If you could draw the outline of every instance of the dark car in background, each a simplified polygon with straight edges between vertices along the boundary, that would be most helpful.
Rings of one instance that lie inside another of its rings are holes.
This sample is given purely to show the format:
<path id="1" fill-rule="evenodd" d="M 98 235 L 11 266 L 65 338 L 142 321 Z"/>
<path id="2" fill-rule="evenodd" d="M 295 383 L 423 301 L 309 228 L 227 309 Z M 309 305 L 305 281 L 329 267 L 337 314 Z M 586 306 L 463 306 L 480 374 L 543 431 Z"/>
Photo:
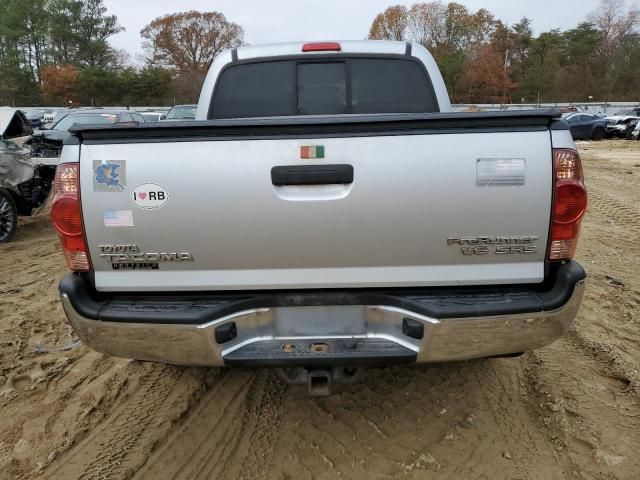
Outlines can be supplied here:
<path id="1" fill-rule="evenodd" d="M 32 128 L 38 128 L 36 129 L 42 128 L 44 121 L 44 111 L 40 110 L 25 110 L 24 113 Z"/>
<path id="2" fill-rule="evenodd" d="M 107 124 L 130 123 L 145 123 L 144 117 L 136 112 L 125 110 L 93 109 L 84 109 L 80 110 L 70 110 L 56 116 L 54 122 L 49 130 L 44 130 L 33 136 L 32 145 L 32 155 L 38 157 L 58 157 L 62 148 L 63 141 L 70 135 L 69 130 L 74 124 L 91 125 Z"/>
<path id="3" fill-rule="evenodd" d="M 606 135 L 606 131 L 608 120 L 599 116 L 580 112 L 568 114 L 564 118 L 569 123 L 571 134 L 574 140 L 593 140 L 598 141 L 604 139 Z"/>
<path id="4" fill-rule="evenodd" d="M 75 124 L 105 124 L 128 123 L 134 122 L 141 123 L 145 122 L 144 117 L 136 112 L 125 110 L 91 109 L 84 109 L 82 110 L 72 110 L 68 111 L 56 118 L 50 130 L 47 134 L 62 134 L 66 137 L 71 126 Z"/>

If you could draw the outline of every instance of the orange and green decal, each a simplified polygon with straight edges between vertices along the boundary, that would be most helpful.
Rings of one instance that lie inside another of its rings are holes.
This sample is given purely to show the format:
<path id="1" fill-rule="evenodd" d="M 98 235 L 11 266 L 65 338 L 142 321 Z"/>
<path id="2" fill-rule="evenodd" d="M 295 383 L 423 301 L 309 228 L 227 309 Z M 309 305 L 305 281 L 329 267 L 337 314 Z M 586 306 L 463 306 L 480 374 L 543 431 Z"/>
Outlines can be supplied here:
<path id="1" fill-rule="evenodd" d="M 321 159 L 325 157 L 325 151 L 324 146 L 301 146 L 301 159 Z"/>

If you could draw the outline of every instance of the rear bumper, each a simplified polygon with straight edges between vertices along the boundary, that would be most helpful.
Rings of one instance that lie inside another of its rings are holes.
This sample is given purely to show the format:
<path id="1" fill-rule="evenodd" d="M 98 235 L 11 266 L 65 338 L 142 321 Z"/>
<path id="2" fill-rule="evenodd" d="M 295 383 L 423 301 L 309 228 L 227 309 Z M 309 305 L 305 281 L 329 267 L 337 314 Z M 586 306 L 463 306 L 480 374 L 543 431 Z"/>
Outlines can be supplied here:
<path id="1" fill-rule="evenodd" d="M 82 277 L 70 275 L 60 285 L 62 304 L 74 331 L 85 344 L 97 351 L 119 357 L 186 365 L 292 367 L 368 366 L 401 363 L 430 363 L 461 360 L 523 352 L 548 345 L 564 334 L 577 314 L 584 292 L 585 272 L 575 261 L 558 268 L 554 282 L 543 290 L 505 287 L 495 287 L 479 290 L 461 289 L 379 292 L 295 292 L 225 297 L 215 294 L 182 295 L 177 297 L 128 295 L 106 297 L 91 291 Z"/>

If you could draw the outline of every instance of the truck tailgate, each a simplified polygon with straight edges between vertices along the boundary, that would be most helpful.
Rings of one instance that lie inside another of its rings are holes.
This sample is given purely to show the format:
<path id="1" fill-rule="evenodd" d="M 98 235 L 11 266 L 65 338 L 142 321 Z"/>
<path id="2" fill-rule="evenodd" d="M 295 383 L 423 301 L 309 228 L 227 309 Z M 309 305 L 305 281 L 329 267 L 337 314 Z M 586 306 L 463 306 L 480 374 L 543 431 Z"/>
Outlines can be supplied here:
<path id="1" fill-rule="evenodd" d="M 98 291 L 169 291 L 386 287 L 535 283 L 543 281 L 552 194 L 552 144 L 548 128 L 518 129 L 514 131 L 453 131 L 441 134 L 320 137 L 320 135 L 237 139 L 193 138 L 183 141 L 155 140 L 142 142 L 85 141 L 81 147 L 81 185 L 84 222 Z M 330 166 L 328 171 L 311 172 L 310 166 Z"/>

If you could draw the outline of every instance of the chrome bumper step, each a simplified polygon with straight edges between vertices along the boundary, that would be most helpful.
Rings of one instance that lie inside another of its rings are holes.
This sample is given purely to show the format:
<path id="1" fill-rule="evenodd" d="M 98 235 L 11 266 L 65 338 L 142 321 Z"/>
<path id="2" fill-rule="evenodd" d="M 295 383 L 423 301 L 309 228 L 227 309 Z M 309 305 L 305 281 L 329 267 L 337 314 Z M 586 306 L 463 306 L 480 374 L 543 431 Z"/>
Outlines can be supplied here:
<path id="1" fill-rule="evenodd" d="M 546 346 L 562 336 L 576 316 L 584 292 L 585 272 L 578 264 L 572 262 L 558 267 L 556 274 L 543 286 L 518 287 L 518 291 L 503 286 L 483 287 L 486 293 L 481 294 L 475 289 L 424 290 L 419 294 L 402 291 L 383 293 L 376 291 L 341 292 L 268 292 L 250 297 L 229 299 L 227 293 L 188 293 L 183 295 L 139 294 L 134 295 L 106 294 L 92 290 L 88 282 L 79 275 L 68 275 L 60 285 L 61 300 L 69 321 L 78 337 L 89 347 L 112 356 L 184 365 L 289 367 L 323 368 L 343 366 L 354 367 L 400 363 L 434 363 L 513 354 Z"/>
<path id="2" fill-rule="evenodd" d="M 417 352 L 390 340 L 375 338 L 356 338 L 330 339 L 314 338 L 313 340 L 301 339 L 273 340 L 259 341 L 247 344 L 225 355 L 224 359 L 225 365 L 233 367 L 267 367 L 278 368 L 301 367 L 313 368 L 346 366 L 353 367 L 368 367 L 398 364 L 414 363 L 417 358 Z"/>

